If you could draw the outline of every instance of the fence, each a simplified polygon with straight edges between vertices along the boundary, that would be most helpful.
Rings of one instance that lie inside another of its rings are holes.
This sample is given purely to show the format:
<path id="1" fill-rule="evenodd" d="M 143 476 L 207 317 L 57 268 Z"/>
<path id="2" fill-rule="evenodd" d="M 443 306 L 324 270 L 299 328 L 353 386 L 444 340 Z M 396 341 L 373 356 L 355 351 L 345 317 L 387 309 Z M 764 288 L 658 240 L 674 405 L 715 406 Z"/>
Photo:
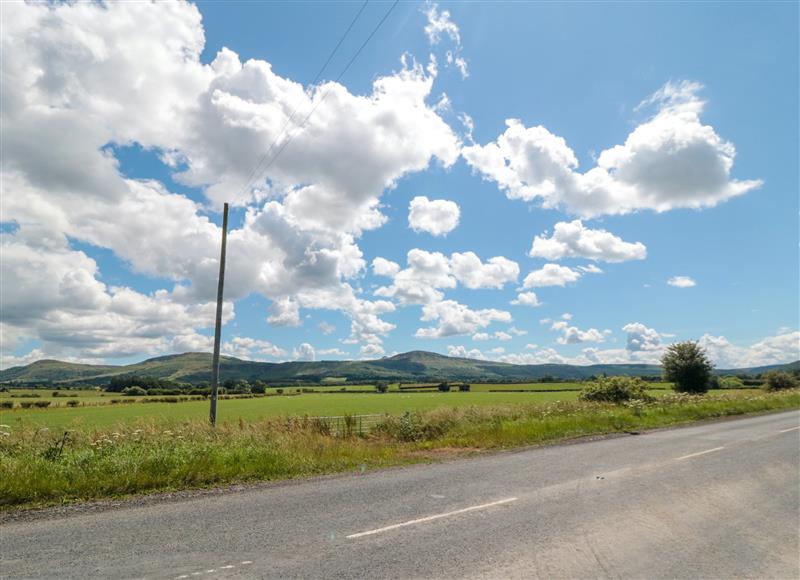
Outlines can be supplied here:
<path id="1" fill-rule="evenodd" d="M 380 414 L 371 414 L 369 415 L 355 415 L 333 416 L 313 417 L 316 428 L 321 432 L 333 435 L 347 437 L 347 436 L 364 435 L 368 433 L 387 416 Z"/>

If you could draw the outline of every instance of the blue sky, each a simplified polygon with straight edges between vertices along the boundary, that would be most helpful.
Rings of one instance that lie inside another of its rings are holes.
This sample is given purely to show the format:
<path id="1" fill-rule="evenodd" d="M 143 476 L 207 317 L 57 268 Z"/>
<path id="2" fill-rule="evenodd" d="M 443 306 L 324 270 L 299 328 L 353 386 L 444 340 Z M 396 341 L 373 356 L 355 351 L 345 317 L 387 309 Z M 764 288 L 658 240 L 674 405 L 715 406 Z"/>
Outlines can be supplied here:
<path id="1" fill-rule="evenodd" d="M 3 161 L 3 367 L 48 358 L 121 363 L 172 352 L 209 350 L 221 201 L 233 203 L 224 349 L 228 354 L 258 360 L 370 358 L 416 349 L 513 362 L 653 362 L 673 340 L 699 339 L 720 366 L 752 366 L 800 358 L 798 263 L 798 7 L 796 3 L 399 3 L 338 84 L 332 83 L 391 4 L 368 2 L 316 86 L 309 85 L 363 3 L 200 2 L 196 4 L 3 5 L 5 155 Z M 265 172 L 247 178 L 296 109 L 291 141 Z"/>

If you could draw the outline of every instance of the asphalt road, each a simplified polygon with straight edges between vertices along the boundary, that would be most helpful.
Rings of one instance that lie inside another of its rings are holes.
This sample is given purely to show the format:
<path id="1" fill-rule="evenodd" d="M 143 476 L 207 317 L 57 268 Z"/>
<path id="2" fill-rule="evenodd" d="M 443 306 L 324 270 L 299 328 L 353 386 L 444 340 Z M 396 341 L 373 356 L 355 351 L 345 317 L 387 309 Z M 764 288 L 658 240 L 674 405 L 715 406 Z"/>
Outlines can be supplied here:
<path id="1" fill-rule="evenodd" d="M 172 579 L 270 577 L 275 578 L 735 578 L 800 578 L 800 412 L 790 412 L 575 444 L 551 446 L 451 462 L 294 483 L 219 495 L 27 522 L 8 523 L 0 527 L 0 574 L 5 578 L 157 578 Z"/>

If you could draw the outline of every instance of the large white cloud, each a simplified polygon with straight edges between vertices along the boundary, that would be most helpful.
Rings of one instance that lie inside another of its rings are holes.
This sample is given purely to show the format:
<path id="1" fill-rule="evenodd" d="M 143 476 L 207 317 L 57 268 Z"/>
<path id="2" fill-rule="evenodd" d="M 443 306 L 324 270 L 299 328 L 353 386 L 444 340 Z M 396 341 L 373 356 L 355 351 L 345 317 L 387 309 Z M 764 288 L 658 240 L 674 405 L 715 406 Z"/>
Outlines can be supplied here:
<path id="1" fill-rule="evenodd" d="M 445 300 L 426 304 L 423 308 L 422 320 L 427 322 L 436 321 L 436 326 L 417 329 L 416 336 L 420 338 L 441 338 L 451 336 L 473 334 L 480 329 L 487 327 L 494 321 L 511 322 L 511 315 L 505 311 L 493 309 L 472 310 L 467 306 L 452 300 Z"/>
<path id="2" fill-rule="evenodd" d="M 541 305 L 536 294 L 533 292 L 520 292 L 515 299 L 511 301 L 511 305 L 517 305 L 533 307 L 537 307 Z"/>
<path id="3" fill-rule="evenodd" d="M 38 350 L 43 355 L 76 360 L 92 360 L 195 349 L 183 347 L 198 344 L 196 329 L 210 327 L 214 324 L 215 302 L 182 303 L 166 290 L 145 294 L 126 287 L 110 287 L 97 279 L 97 264 L 83 252 L 69 249 L 66 245 L 39 247 L 23 243 L 15 236 L 4 234 L 1 243 L 0 277 L 2 281 L 2 296 L 4 340 L 0 366 L 12 365 L 15 359 L 7 351 L 23 338 L 39 339 L 44 346 Z M 223 311 L 223 320 L 228 323 L 234 316 L 233 303 L 226 301 Z M 5 341 L 8 332 L 12 336 L 11 344 Z"/>
<path id="4" fill-rule="evenodd" d="M 492 257 L 486 263 L 482 263 L 479 257 L 473 252 L 453 253 L 450 261 L 453 274 L 460 283 L 469 289 L 486 288 L 502 288 L 505 284 L 516 281 L 519 275 L 519 267 L 517 263 L 501 256 Z"/>
<path id="5" fill-rule="evenodd" d="M 375 293 L 378 296 L 393 298 L 403 305 L 416 304 L 427 304 L 440 301 L 444 298 L 443 289 L 453 289 L 460 283 L 468 289 L 489 288 L 502 288 L 505 284 L 515 281 L 520 273 L 518 264 L 500 255 L 488 259 L 484 264 L 474 252 L 453 253 L 449 258 L 440 252 L 430 252 L 419 249 L 412 249 L 407 254 L 407 268 L 400 270 L 397 264 L 379 257 L 372 261 L 375 274 L 394 278 L 392 284 L 378 288 Z"/>
<path id="6" fill-rule="evenodd" d="M 742 346 L 731 343 L 726 337 L 707 334 L 703 335 L 699 341 L 700 345 L 707 349 L 712 360 L 721 368 L 742 368 L 778 364 L 800 360 L 800 331 L 784 331 L 773 336 L 767 337 L 748 346 Z"/>
<path id="7" fill-rule="evenodd" d="M 571 222 L 560 222 L 555 225 L 553 234 L 549 237 L 543 235 L 535 237 L 529 255 L 533 257 L 539 257 L 551 260 L 557 260 L 567 257 L 575 257 L 610 262 L 619 262 L 644 259 L 647 253 L 645 245 L 640 242 L 630 243 L 605 230 L 588 228 L 582 224 L 581 220 L 575 220 Z"/>
<path id="8" fill-rule="evenodd" d="M 625 325 L 621 328 L 627 334 L 626 339 L 626 346 L 627 350 L 632 352 L 661 350 L 661 335 L 654 329 L 648 327 L 641 323 L 633 322 Z"/>
<path id="9" fill-rule="evenodd" d="M 426 232 L 436 236 L 442 236 L 452 231 L 458 225 L 460 217 L 460 210 L 458 205 L 452 201 L 439 199 L 431 200 L 424 196 L 417 196 L 410 201 L 408 221 L 410 227 L 417 232 Z"/>
<path id="10" fill-rule="evenodd" d="M 393 284 L 378 289 L 375 294 L 379 296 L 394 298 L 401 304 L 425 304 L 443 299 L 442 288 L 454 288 L 457 284 L 456 280 L 451 274 L 449 259 L 445 255 L 438 252 L 429 252 L 418 249 L 412 249 L 407 254 L 407 268 L 396 273 L 393 278 Z M 388 271 L 381 262 L 381 271 Z"/>
<path id="11" fill-rule="evenodd" d="M 354 94 L 335 82 L 308 87 L 276 74 L 266 60 L 241 61 L 236 53 L 223 48 L 210 65 L 199 61 L 205 42 L 201 14 L 189 3 L 17 3 L 5 7 L 2 43 L 3 126 L 2 219 L 18 224 L 8 243 L 36 248 L 48 247 L 70 262 L 68 238 L 110 249 L 137 273 L 169 280 L 176 286 L 160 299 L 190 309 L 214 300 L 220 229 L 205 216 L 209 209 L 154 182 L 122 178 L 113 147 L 136 144 L 161 157 L 182 183 L 204 188 L 212 210 L 225 201 L 249 206 L 244 223 L 230 232 L 225 296 L 235 300 L 254 292 L 275 300 L 270 317 L 275 324 L 296 324 L 300 308 L 334 308 L 352 317 L 352 338 L 374 347 L 393 326 L 378 317 L 394 306 L 358 299 L 348 281 L 366 267 L 356 240 L 362 231 L 380 226 L 385 220 L 378 209 L 380 195 L 408 173 L 426 169 L 433 161 L 449 167 L 458 157 L 459 140 L 433 105 L 428 105 L 436 68 L 405 61 L 397 72 L 377 77 L 367 95 Z M 89 311 L 105 316 L 116 293 L 102 288 L 96 269 L 80 266 L 74 275 L 83 279 L 65 283 L 60 300 L 68 302 L 69 285 L 82 284 L 90 293 L 74 297 L 73 307 L 92 298 L 98 301 Z M 49 341 L 68 341 L 74 320 L 52 314 L 47 335 L 37 318 L 16 318 L 8 333 Z M 117 350 L 110 332 L 104 347 L 90 340 L 82 352 L 133 353 L 135 343 L 121 334 Z M 31 298 L 10 295 L 12 274 L 9 260 L 3 284 L 4 308 L 31 305 Z M 179 345 L 201 344 L 194 329 L 181 327 L 163 339 Z M 283 154 L 252 171 L 273 142 Z M 151 343 L 139 342 L 143 352 L 151 352 Z M 313 109 L 307 124 L 299 122 Z M 77 333 L 73 343 L 81 350 Z"/>
<path id="12" fill-rule="evenodd" d="M 293 359 L 301 361 L 314 361 L 316 358 L 316 352 L 314 348 L 311 344 L 307 343 L 301 343 L 293 352 Z"/>
<path id="13" fill-rule="evenodd" d="M 578 160 L 563 138 L 556 136 L 542 126 L 526 127 L 518 120 L 507 120 L 507 129 L 496 141 L 483 145 L 471 145 L 463 148 L 462 154 L 469 164 L 485 178 L 496 182 L 509 198 L 531 201 L 538 199 L 546 208 L 560 208 L 585 218 L 606 214 L 623 214 L 646 209 L 661 212 L 677 208 L 697 208 L 710 207 L 760 186 L 761 180 L 737 180 L 730 177 L 736 148 L 718 136 L 713 127 L 702 124 L 700 117 L 704 103 L 697 95 L 701 85 L 684 82 L 678 84 L 668 83 L 642 105 L 656 105 L 656 114 L 630 132 L 624 144 L 603 151 L 598 157 L 596 166 L 585 173 L 578 172 Z"/>
<path id="14" fill-rule="evenodd" d="M 610 331 L 603 331 L 593 328 L 582 330 L 576 326 L 570 326 L 566 320 L 554 321 L 550 329 L 560 332 L 561 336 L 555 341 L 561 345 L 576 344 L 586 342 L 604 342 L 606 334 L 610 334 Z"/>
<path id="15" fill-rule="evenodd" d="M 254 339 L 250 337 L 234 336 L 230 341 L 224 342 L 220 351 L 224 354 L 247 360 L 261 360 L 265 358 L 281 358 L 286 356 L 287 352 L 283 349 L 267 341 L 258 339 Z"/>
<path id="16" fill-rule="evenodd" d="M 530 272 L 524 279 L 523 284 L 524 289 L 531 288 L 551 286 L 564 286 L 568 283 L 577 281 L 581 276 L 581 272 L 574 269 L 556 264 L 545 264 L 541 269 Z"/>

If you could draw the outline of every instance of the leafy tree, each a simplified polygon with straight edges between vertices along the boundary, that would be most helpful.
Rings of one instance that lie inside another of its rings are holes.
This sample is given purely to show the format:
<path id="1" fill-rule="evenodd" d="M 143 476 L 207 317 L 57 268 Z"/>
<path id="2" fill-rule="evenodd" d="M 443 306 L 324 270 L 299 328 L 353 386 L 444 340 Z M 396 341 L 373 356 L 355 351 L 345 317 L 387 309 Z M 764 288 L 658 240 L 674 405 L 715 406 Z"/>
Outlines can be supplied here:
<path id="1" fill-rule="evenodd" d="M 269 385 L 263 381 L 259 380 L 255 380 L 251 385 L 251 392 L 258 394 L 264 394 Z"/>
<path id="2" fill-rule="evenodd" d="M 447 382 L 442 382 L 437 387 L 440 392 L 449 392 L 450 390 L 450 384 Z"/>
<path id="3" fill-rule="evenodd" d="M 380 381 L 376 383 L 375 387 L 377 392 L 380 393 L 384 393 L 388 392 L 389 388 L 389 384 L 383 381 Z"/>
<path id="4" fill-rule="evenodd" d="M 709 389 L 711 376 L 714 365 L 710 360 L 705 349 L 694 340 L 671 344 L 661 358 L 661 362 L 664 379 L 674 383 L 674 389 L 679 392 L 696 393 L 705 393 Z"/>

